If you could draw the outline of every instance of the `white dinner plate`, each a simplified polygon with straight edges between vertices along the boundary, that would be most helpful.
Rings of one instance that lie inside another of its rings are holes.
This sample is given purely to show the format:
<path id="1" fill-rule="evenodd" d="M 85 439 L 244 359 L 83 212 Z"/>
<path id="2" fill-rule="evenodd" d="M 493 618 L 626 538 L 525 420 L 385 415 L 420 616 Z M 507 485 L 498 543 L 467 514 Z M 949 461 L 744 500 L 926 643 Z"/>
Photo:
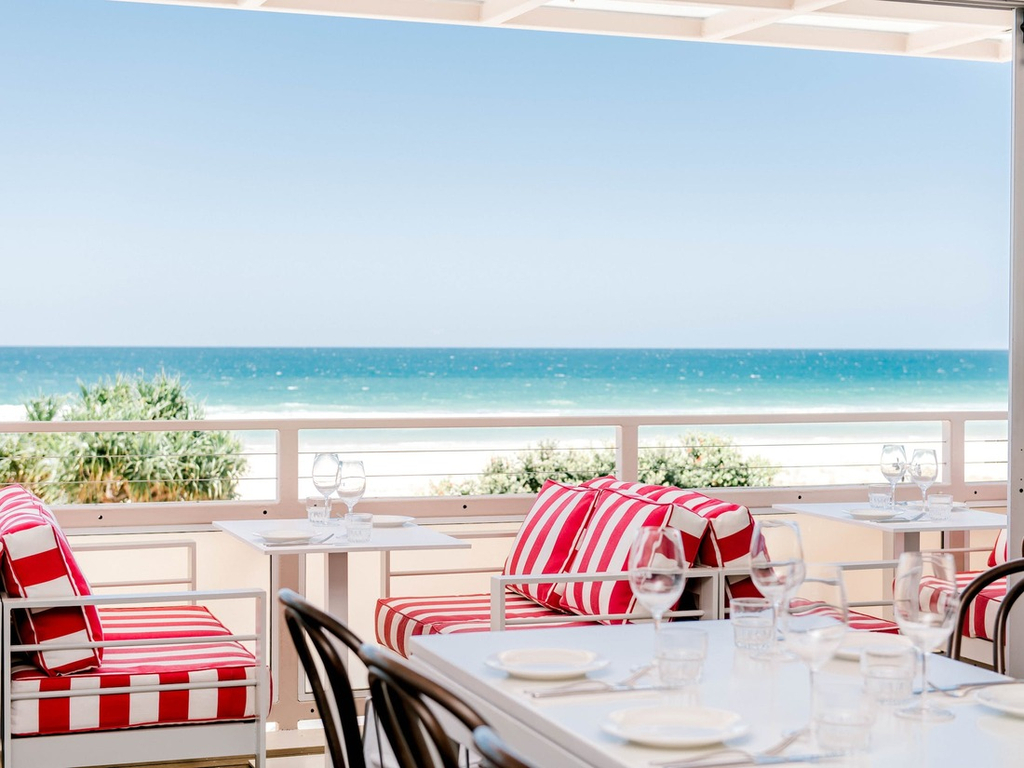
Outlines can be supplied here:
<path id="1" fill-rule="evenodd" d="M 861 520 L 874 521 L 886 520 L 894 517 L 900 510 L 894 512 L 888 509 L 862 508 L 858 509 L 852 509 L 848 510 L 849 515 L 855 519 Z"/>
<path id="2" fill-rule="evenodd" d="M 583 676 L 589 672 L 603 668 L 608 664 L 608 660 L 591 651 L 553 648 L 534 648 L 503 651 L 488 658 L 485 662 L 488 666 L 505 672 L 514 677 L 537 680 L 566 679 Z"/>
<path id="3" fill-rule="evenodd" d="M 858 630 L 851 630 L 846 632 L 840 648 L 836 652 L 837 657 L 849 660 L 859 660 L 863 648 L 890 645 L 909 647 L 914 646 L 907 636 Z"/>
<path id="4" fill-rule="evenodd" d="M 258 534 L 264 541 L 270 544 L 303 544 L 308 542 L 315 534 L 299 529 L 278 529 L 276 530 L 262 532 Z"/>
<path id="5" fill-rule="evenodd" d="M 746 734 L 748 728 L 738 713 L 715 708 L 675 706 L 647 706 L 615 711 L 609 714 L 609 720 L 602 725 L 603 731 L 629 741 L 648 746 L 670 748 L 697 747 L 715 744 Z"/>
<path id="6" fill-rule="evenodd" d="M 975 694 L 975 698 L 984 705 L 1005 713 L 1024 718 L 1024 684 L 1008 684 L 979 689 Z"/>
<path id="7" fill-rule="evenodd" d="M 375 527 L 399 527 L 403 526 L 407 523 L 415 521 L 413 517 L 397 515 L 384 515 L 374 514 L 372 524 Z"/>

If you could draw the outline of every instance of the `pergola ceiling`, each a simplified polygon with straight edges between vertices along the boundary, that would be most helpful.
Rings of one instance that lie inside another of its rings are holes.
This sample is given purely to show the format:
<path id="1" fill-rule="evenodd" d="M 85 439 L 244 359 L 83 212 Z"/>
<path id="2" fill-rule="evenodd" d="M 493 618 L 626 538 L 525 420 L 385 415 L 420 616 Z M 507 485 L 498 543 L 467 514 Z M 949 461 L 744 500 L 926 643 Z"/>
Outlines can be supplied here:
<path id="1" fill-rule="evenodd" d="M 959 7 L 880 0 L 132 0 L 129 1 L 255 11 L 294 13 L 565 32 L 814 49 L 982 61 L 1009 61 L 1011 52 L 1010 33 L 1013 17 L 1012 8 Z"/>

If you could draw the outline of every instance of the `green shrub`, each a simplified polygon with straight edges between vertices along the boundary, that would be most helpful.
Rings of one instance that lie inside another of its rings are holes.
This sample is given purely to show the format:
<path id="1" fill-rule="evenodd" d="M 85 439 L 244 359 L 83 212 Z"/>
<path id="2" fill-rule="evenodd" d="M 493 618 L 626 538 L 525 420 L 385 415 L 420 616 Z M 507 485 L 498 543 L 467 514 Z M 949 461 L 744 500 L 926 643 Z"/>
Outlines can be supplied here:
<path id="1" fill-rule="evenodd" d="M 247 467 L 240 442 L 230 432 L 197 430 L 178 432 L 30 433 L 6 436 L 0 443 L 0 477 L 26 485 L 46 501 L 54 503 L 89 503 L 135 501 L 183 501 L 236 498 L 237 483 Z M 178 378 L 159 374 L 151 380 L 122 375 L 91 385 L 79 384 L 79 393 L 66 398 L 44 395 L 25 403 L 29 421 L 98 421 L 199 420 L 205 417 L 203 406 L 188 396 L 187 388 Z"/>
<path id="2" fill-rule="evenodd" d="M 778 470 L 761 457 L 755 456 L 744 458 L 729 438 L 709 434 L 687 433 L 681 437 L 681 447 L 662 444 L 640 447 L 638 479 L 644 483 L 675 486 L 683 488 L 748 487 L 769 486 Z M 438 495 L 475 495 L 517 493 L 537 493 L 548 478 L 576 484 L 601 475 L 614 474 L 615 456 L 613 449 L 603 448 L 586 451 L 559 448 L 557 441 L 543 441 L 536 447 L 517 453 L 514 458 L 495 457 L 490 460 L 479 480 L 443 481 L 432 485 L 432 492 Z"/>

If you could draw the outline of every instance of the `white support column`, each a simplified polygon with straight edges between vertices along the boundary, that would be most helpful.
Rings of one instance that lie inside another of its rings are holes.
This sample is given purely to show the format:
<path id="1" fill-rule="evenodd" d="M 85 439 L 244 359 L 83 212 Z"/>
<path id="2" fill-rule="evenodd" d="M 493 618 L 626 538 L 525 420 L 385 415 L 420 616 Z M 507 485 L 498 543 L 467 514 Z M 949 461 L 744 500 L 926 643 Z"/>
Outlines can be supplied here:
<path id="1" fill-rule="evenodd" d="M 1022 556 L 1021 542 L 1024 537 L 1024 36 L 1024 7 L 1014 11 L 1012 74 L 1011 137 L 1011 266 L 1009 365 L 1009 399 L 1008 534 L 1011 558 Z M 1011 613 L 1008 634 L 1016 642 L 1010 642 L 1007 651 L 1007 673 L 1016 677 L 1024 677 L 1024 610 L 1019 606 Z"/>

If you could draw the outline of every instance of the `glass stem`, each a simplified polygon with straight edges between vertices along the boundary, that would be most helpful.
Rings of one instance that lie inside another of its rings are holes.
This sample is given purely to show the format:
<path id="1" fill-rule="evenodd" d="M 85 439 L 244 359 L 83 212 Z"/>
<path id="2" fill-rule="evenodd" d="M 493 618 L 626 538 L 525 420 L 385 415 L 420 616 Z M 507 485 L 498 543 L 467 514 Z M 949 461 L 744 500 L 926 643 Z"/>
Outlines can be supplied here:
<path id="1" fill-rule="evenodd" d="M 895 509 L 895 492 L 897 483 L 896 480 L 890 480 L 890 509 L 894 511 Z"/>
<path id="2" fill-rule="evenodd" d="M 927 651 L 922 648 L 919 650 L 921 657 L 921 678 L 922 682 L 921 691 L 921 702 L 920 709 L 923 711 L 928 709 L 928 680 L 926 672 Z"/>
<path id="3" fill-rule="evenodd" d="M 811 725 L 813 732 L 813 726 L 815 715 L 816 689 L 815 682 L 815 670 L 809 666 L 810 693 L 809 704 L 809 717 L 808 721 Z"/>

